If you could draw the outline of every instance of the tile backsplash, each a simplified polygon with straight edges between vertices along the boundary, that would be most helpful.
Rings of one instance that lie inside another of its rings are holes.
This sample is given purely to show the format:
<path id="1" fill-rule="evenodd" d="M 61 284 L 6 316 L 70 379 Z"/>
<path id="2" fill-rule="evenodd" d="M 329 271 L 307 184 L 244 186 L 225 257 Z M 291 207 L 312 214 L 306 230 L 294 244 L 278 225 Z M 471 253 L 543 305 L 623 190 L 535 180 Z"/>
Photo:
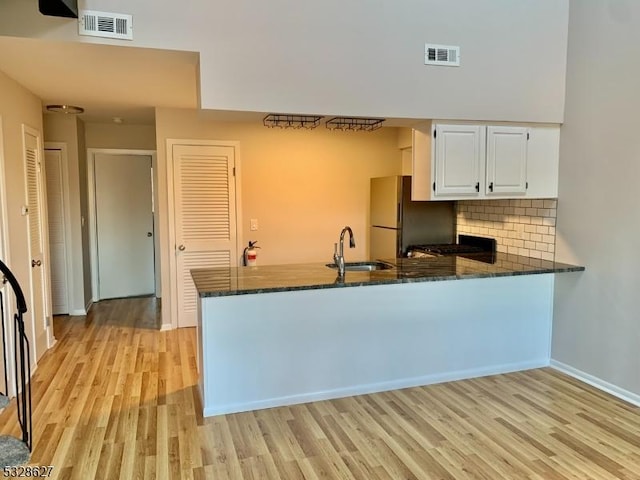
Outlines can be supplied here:
<path id="1" fill-rule="evenodd" d="M 509 200 L 483 200 L 457 201 L 457 233 L 491 237 L 496 239 L 498 252 L 502 252 L 547 260 L 554 260 L 555 244 L 557 199 L 513 199 Z"/>

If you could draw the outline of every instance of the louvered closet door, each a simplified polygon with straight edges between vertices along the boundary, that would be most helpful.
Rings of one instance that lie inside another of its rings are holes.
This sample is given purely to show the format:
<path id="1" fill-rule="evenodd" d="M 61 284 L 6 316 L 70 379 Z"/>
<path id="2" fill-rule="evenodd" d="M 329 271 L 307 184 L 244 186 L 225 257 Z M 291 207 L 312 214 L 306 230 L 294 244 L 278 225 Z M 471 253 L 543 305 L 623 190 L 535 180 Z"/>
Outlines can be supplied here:
<path id="1" fill-rule="evenodd" d="M 236 238 L 236 211 L 235 180 L 233 174 L 235 160 L 233 147 L 223 146 L 198 146 L 176 145 L 173 150 L 174 174 L 177 297 L 178 303 L 178 327 L 195 326 L 197 321 L 197 295 L 190 274 L 190 269 L 212 267 L 228 267 L 237 265 Z"/>
<path id="2" fill-rule="evenodd" d="M 24 154 L 28 212 L 29 251 L 30 255 L 31 279 L 31 305 L 28 305 L 31 315 L 31 322 L 26 322 L 27 335 L 32 338 L 35 345 L 35 359 L 39 359 L 47 348 L 47 342 L 45 304 L 45 287 L 46 283 L 44 277 L 45 267 L 43 263 L 44 259 L 42 220 L 42 202 L 43 198 L 42 191 L 41 165 L 39 145 L 39 139 L 35 134 L 25 130 L 24 137 Z"/>

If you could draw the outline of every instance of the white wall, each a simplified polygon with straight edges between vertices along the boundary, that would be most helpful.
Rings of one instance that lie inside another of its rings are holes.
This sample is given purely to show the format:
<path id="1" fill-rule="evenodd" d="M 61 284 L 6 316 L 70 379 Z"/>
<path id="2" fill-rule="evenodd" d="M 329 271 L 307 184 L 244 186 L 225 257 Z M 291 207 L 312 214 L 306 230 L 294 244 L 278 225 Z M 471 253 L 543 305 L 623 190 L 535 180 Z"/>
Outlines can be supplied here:
<path id="1" fill-rule="evenodd" d="M 312 113 L 413 118 L 506 120 L 560 123 L 563 117 L 568 8 L 568 0 L 417 0 L 365 2 L 326 1 L 302 2 L 291 0 L 255 1 L 193 0 L 188 3 L 163 0 L 152 2 L 124 2 L 120 0 L 88 0 L 79 3 L 89 9 L 133 14 L 134 42 L 125 42 L 77 36 L 77 21 L 44 17 L 37 13 L 35 1 L 5 0 L 0 5 L 0 34 L 7 35 L 196 51 L 200 53 L 202 108 L 210 109 Z M 461 68 L 424 66 L 424 42 L 461 46 Z"/>
<path id="2" fill-rule="evenodd" d="M 553 342 L 552 359 L 640 396 L 640 326 L 638 314 L 638 279 L 640 224 L 638 185 L 640 174 L 640 144 L 638 140 L 638 126 L 640 70 L 640 2 L 628 1 L 589 2 L 572 0 L 570 13 L 566 116 L 561 135 L 560 166 L 556 260 L 585 265 L 587 270 L 581 274 L 558 275 L 556 280 Z"/>

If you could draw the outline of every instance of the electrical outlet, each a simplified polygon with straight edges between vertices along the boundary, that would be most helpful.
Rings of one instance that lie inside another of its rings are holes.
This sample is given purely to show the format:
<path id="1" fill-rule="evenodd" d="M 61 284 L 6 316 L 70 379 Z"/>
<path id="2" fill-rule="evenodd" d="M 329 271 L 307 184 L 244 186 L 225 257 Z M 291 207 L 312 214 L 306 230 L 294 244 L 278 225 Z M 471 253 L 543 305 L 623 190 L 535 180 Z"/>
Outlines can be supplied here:
<path id="1" fill-rule="evenodd" d="M 256 219 L 250 219 L 250 231 L 257 231 L 258 229 L 258 220 Z"/>

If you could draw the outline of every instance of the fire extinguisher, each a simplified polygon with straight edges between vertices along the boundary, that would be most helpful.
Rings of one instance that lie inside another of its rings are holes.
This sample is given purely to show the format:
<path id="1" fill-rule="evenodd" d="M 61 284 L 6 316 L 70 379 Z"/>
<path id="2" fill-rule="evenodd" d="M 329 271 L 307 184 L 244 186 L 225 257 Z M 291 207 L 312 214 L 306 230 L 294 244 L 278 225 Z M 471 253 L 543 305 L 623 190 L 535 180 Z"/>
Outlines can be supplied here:
<path id="1" fill-rule="evenodd" d="M 243 256 L 244 266 L 257 266 L 257 249 L 261 247 L 256 247 L 257 241 L 249 241 L 248 246 L 244 248 Z"/>

